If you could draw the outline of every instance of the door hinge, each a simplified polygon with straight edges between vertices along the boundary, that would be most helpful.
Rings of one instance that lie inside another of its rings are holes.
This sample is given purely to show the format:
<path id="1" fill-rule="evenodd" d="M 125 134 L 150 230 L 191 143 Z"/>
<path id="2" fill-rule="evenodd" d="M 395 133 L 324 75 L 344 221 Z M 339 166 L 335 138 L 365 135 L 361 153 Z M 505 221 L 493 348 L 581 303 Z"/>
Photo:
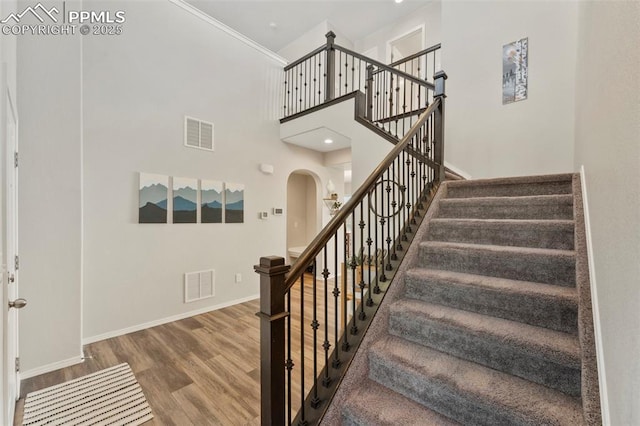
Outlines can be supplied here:
<path id="1" fill-rule="evenodd" d="M 17 357 L 15 359 L 15 371 L 18 372 L 20 371 L 20 359 L 21 358 Z"/>
<path id="2" fill-rule="evenodd" d="M 15 257 L 15 270 L 18 270 L 19 268 L 19 257 L 17 254 Z"/>
<path id="3" fill-rule="evenodd" d="M 18 152 L 15 152 L 14 155 L 14 165 L 17 169 L 19 162 L 19 156 Z"/>

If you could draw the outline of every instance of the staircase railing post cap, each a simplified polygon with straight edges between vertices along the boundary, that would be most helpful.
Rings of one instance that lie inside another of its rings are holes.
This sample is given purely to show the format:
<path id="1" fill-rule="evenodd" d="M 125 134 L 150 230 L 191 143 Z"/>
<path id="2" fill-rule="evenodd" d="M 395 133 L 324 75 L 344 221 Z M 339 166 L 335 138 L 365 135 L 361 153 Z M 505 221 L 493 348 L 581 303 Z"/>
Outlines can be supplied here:
<path id="1" fill-rule="evenodd" d="M 446 73 L 442 69 L 434 74 L 434 84 L 435 82 L 434 98 L 446 98 L 445 89 L 445 81 L 448 77 Z"/>
<path id="2" fill-rule="evenodd" d="M 445 71 L 441 70 L 438 70 L 434 75 L 434 79 L 443 78 L 446 80 L 448 77 Z"/>
<path id="3" fill-rule="evenodd" d="M 334 41 L 336 37 L 336 34 L 332 31 L 328 31 L 325 36 L 327 39 L 328 44 L 333 44 Z"/>
<path id="4" fill-rule="evenodd" d="M 285 265 L 285 258 L 278 256 L 266 256 L 260 258 L 260 265 L 254 265 L 254 271 L 260 274 L 273 275 L 284 274 L 290 270 L 291 266 L 289 265 Z"/>

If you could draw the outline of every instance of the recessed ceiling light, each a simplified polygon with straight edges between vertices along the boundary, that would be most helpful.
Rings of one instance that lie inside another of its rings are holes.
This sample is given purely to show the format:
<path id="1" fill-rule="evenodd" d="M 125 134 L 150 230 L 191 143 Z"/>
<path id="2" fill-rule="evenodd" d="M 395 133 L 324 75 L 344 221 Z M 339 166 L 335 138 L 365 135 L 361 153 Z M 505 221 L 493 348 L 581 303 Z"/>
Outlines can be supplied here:
<path id="1" fill-rule="evenodd" d="M 277 28 L 277 23 L 275 22 L 270 22 L 269 25 L 270 28 L 275 29 Z"/>
<path id="2" fill-rule="evenodd" d="M 403 2 L 403 0 L 394 0 L 396 4 L 397 2 L 398 4 Z"/>
<path id="3" fill-rule="evenodd" d="M 327 144 L 332 144 L 333 142 L 333 140 L 329 138 L 328 138 L 324 140 L 324 143 Z"/>

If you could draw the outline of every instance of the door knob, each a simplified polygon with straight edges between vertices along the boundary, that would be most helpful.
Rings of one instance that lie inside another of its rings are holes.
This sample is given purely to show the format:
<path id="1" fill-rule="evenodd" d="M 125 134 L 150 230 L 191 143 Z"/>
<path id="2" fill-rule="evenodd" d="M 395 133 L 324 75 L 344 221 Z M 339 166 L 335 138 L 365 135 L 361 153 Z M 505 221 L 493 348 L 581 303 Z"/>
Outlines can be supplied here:
<path id="1" fill-rule="evenodd" d="M 18 298 L 17 300 L 11 301 L 8 302 L 9 308 L 12 308 L 21 309 L 27 305 L 27 301 L 26 300 L 22 298 Z"/>

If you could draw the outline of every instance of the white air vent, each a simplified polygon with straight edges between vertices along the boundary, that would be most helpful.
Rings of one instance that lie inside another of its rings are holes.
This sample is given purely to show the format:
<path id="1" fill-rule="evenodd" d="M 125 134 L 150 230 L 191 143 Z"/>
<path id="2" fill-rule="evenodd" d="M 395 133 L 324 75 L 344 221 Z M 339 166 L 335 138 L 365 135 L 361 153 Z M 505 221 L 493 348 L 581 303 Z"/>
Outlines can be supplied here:
<path id="1" fill-rule="evenodd" d="M 185 289 L 185 303 L 193 302 L 194 301 L 212 297 L 215 295 L 215 270 L 207 270 L 204 271 L 185 273 L 185 279 L 184 283 Z"/>
<path id="2" fill-rule="evenodd" d="M 185 116 L 185 146 L 207 150 L 212 151 L 214 150 L 213 137 L 213 133 L 214 127 L 213 123 L 203 121 L 193 118 Z"/>

